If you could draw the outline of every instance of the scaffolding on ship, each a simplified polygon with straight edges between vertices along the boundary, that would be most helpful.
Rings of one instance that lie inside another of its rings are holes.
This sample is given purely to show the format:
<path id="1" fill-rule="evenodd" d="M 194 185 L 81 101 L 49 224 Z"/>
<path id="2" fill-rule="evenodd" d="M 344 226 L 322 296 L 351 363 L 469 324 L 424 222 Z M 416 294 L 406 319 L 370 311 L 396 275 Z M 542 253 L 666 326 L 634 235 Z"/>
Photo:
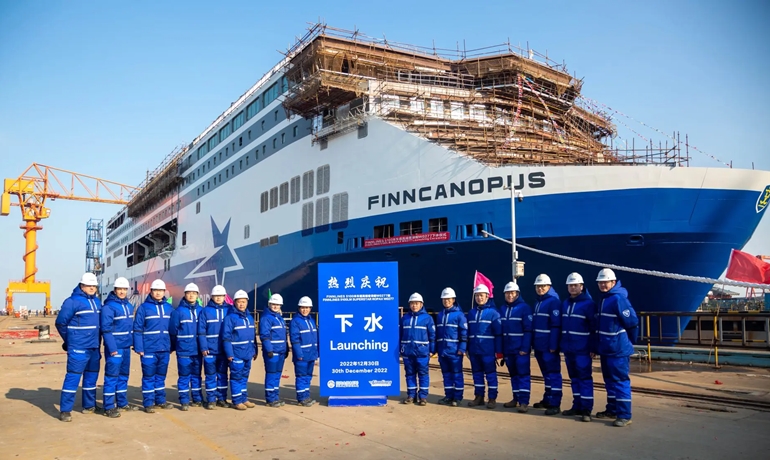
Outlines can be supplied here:
<path id="1" fill-rule="evenodd" d="M 413 46 L 365 36 L 357 31 L 348 31 L 317 23 L 287 51 L 284 71 L 290 86 L 283 103 L 287 112 L 304 117 L 320 117 L 322 121 L 314 133 L 314 142 L 324 143 L 334 136 L 366 123 L 366 117 L 373 115 L 398 125 L 410 132 L 457 152 L 491 165 L 526 164 L 630 164 L 647 163 L 683 165 L 688 163 L 688 155 L 682 156 L 679 141 L 670 145 L 614 146 L 612 140 L 618 132 L 609 115 L 590 100 L 581 96 L 583 81 L 567 73 L 566 66 L 530 49 L 521 49 L 508 43 L 474 50 L 446 50 Z"/>

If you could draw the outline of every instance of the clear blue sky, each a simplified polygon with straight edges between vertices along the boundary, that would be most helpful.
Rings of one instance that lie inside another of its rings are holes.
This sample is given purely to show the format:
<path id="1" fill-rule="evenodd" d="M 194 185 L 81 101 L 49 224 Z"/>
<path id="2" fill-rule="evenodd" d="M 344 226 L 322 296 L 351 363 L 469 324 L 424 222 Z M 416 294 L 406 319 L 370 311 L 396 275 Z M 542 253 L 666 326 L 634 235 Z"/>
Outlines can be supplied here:
<path id="1" fill-rule="evenodd" d="M 385 2 L 324 2 L 186 1 L 172 2 L 36 1 L 0 0 L 0 178 L 16 177 L 33 161 L 136 185 L 176 146 L 190 141 L 282 57 L 277 50 L 285 50 L 310 23 L 322 18 L 327 24 L 407 43 L 453 48 L 464 42 L 468 49 L 509 41 L 526 45 L 566 63 L 570 71 L 585 79 L 584 94 L 665 131 L 689 133 L 692 144 L 738 167 L 770 170 L 768 138 L 770 95 L 766 85 L 770 71 L 770 1 L 550 1 L 423 2 L 392 0 Z M 108 218 L 117 212 L 117 206 L 59 201 L 52 203 L 52 217 L 44 221 L 39 240 L 39 278 L 53 280 L 53 303 L 58 306 L 84 270 L 85 224 L 90 217 Z M 0 284 L 23 275 L 23 242 L 18 209 L 10 217 L 0 218 Z M 770 220 L 766 216 L 746 250 L 770 255 Z M 720 166 L 715 162 L 694 152 L 695 166 Z M 21 297 L 16 303 L 38 307 L 43 300 Z"/>

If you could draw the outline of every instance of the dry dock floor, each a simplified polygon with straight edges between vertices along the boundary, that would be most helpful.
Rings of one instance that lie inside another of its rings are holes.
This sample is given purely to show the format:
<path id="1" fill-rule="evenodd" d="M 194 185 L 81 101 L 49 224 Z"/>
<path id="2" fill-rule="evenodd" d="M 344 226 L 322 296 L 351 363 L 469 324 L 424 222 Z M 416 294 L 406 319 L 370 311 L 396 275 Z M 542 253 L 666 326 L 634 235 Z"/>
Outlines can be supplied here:
<path id="1" fill-rule="evenodd" d="M 633 424 L 625 428 L 612 427 L 610 422 L 594 419 L 593 423 L 583 423 L 562 415 L 547 417 L 538 409 L 522 415 L 501 405 L 511 397 L 510 381 L 501 377 L 498 409 L 492 410 L 463 407 L 451 408 L 434 404 L 443 394 L 440 372 L 431 371 L 430 405 L 423 407 L 402 405 L 393 397 L 385 408 L 328 408 L 318 396 L 317 368 L 311 392 L 322 404 L 307 408 L 294 405 L 293 372 L 290 360 L 284 372 L 282 396 L 288 405 L 277 409 L 264 407 L 262 359 L 257 360 L 249 381 L 249 398 L 259 406 L 243 412 L 221 408 L 208 412 L 201 408 L 161 410 L 154 414 L 131 412 L 117 419 L 74 412 L 71 424 L 57 420 L 60 390 L 65 370 L 66 356 L 57 343 L 28 343 L 26 339 L 13 338 L 14 332 L 42 324 L 53 324 L 53 319 L 32 318 L 28 321 L 0 316 L 0 459 L 131 459 L 154 458 L 193 459 L 245 458 L 290 460 L 319 458 L 384 459 L 504 459 L 511 458 L 670 459 L 767 458 L 770 442 L 770 413 L 743 408 L 737 405 L 722 405 L 634 394 Z M 767 369 L 733 368 L 716 371 L 707 367 L 682 364 L 653 364 L 653 371 L 634 374 L 633 385 L 765 401 L 770 400 L 770 373 Z M 135 404 L 141 401 L 139 360 L 133 357 L 128 399 Z M 176 368 L 173 356 L 167 379 L 168 399 L 176 404 Z M 597 389 L 595 411 L 604 409 L 607 394 Z M 533 383 L 533 402 L 539 400 L 543 390 L 542 383 Z M 572 393 L 565 385 L 563 409 L 568 409 Z M 650 371 L 644 365 L 635 363 L 635 371 Z M 101 400 L 102 368 L 96 398 Z M 602 381 L 596 360 L 594 378 Z M 466 386 L 466 402 L 472 395 L 472 386 Z M 537 375 L 537 367 L 533 359 L 533 375 Z"/>

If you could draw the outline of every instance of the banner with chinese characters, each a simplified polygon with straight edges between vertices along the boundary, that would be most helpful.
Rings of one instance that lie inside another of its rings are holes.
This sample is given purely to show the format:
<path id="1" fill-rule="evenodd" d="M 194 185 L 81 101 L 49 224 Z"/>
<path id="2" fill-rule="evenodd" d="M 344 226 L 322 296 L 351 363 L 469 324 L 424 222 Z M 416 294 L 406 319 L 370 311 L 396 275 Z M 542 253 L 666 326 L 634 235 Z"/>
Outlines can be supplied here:
<path id="1" fill-rule="evenodd" d="M 371 248 L 398 245 L 446 241 L 450 239 L 450 232 L 430 232 L 411 235 L 405 235 L 383 238 L 368 239 L 364 240 L 364 248 Z"/>
<path id="2" fill-rule="evenodd" d="M 363 263 L 322 263 L 318 265 L 320 356 L 320 384 L 321 396 L 344 397 L 391 396 L 400 394 L 399 339 L 398 282 L 398 262 L 367 262 Z"/>

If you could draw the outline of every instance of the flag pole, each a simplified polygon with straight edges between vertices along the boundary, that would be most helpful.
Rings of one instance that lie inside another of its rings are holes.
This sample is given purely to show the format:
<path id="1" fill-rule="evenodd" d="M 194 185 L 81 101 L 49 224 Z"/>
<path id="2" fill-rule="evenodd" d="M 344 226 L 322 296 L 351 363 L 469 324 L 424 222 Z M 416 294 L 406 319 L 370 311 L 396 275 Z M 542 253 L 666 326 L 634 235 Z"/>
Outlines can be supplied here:
<path id="1" fill-rule="evenodd" d="M 256 326 L 257 320 L 257 284 L 255 281 L 254 286 L 254 322 Z"/>

